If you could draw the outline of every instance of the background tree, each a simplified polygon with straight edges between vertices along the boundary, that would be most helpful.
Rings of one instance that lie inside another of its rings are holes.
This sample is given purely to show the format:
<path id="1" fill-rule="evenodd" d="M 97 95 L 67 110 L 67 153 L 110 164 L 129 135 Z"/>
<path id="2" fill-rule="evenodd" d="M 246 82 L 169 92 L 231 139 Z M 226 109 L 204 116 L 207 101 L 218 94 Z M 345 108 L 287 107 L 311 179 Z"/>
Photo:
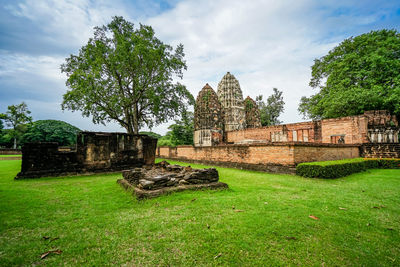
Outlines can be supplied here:
<path id="1" fill-rule="evenodd" d="M 167 132 L 166 135 L 161 137 L 158 141 L 158 146 L 166 146 L 189 145 L 193 145 L 194 118 L 193 112 L 186 111 L 182 113 L 180 120 L 175 120 L 175 124 L 170 125 L 167 129 L 171 130 Z"/>
<path id="2" fill-rule="evenodd" d="M 183 112 L 181 117 L 179 120 L 175 120 L 175 124 L 170 125 L 169 128 L 171 131 L 171 141 L 174 146 L 179 145 L 193 145 L 194 120 L 194 117 L 193 112 L 184 111 L 186 112 Z"/>
<path id="3" fill-rule="evenodd" d="M 282 91 L 280 91 L 276 88 L 273 88 L 273 94 L 268 97 L 266 102 L 263 101 L 263 97 L 264 96 L 260 95 L 256 97 L 256 102 L 259 108 L 260 112 L 261 122 L 262 126 L 276 125 L 282 123 L 278 118 L 282 113 L 284 110 L 284 106 L 285 102 L 283 100 Z"/>
<path id="4" fill-rule="evenodd" d="M 400 115 L 400 34 L 395 30 L 379 30 L 346 39 L 325 56 L 315 60 L 312 69 L 312 77 L 309 83 L 311 87 L 319 89 L 318 93 L 310 97 L 302 97 L 298 110 L 306 118 L 318 119 L 323 118 L 331 118 L 362 114 L 368 110 L 387 109 L 393 114 Z"/>
<path id="5" fill-rule="evenodd" d="M 29 125 L 27 130 L 22 138 L 22 142 L 56 142 L 62 146 L 68 146 L 76 144 L 76 137 L 80 130 L 80 129 L 74 126 L 63 121 L 53 120 L 38 120 Z"/>
<path id="6" fill-rule="evenodd" d="M 17 148 L 17 144 L 19 140 L 27 129 L 27 125 L 26 124 L 32 122 L 32 117 L 28 115 L 31 113 L 28 109 L 26 103 L 22 102 L 21 104 L 8 106 L 7 112 L 6 113 L 2 115 L 8 127 L 11 127 L 11 131 L 8 132 L 8 133 L 14 141 L 13 148 L 15 149 Z"/>
<path id="7" fill-rule="evenodd" d="M 103 123 L 111 121 L 116 121 L 130 133 L 139 133 L 140 127 L 146 124 L 149 128 L 173 118 L 178 114 L 186 109 L 188 104 L 194 104 L 194 98 L 183 84 L 173 81 L 174 77 L 183 79 L 183 71 L 187 68 L 184 59 L 183 45 L 179 44 L 175 50 L 155 37 L 153 29 L 149 26 L 140 24 L 139 28 L 135 29 L 133 24 L 120 17 L 114 17 L 111 23 L 105 26 L 95 28 L 94 37 L 88 40 L 88 44 L 82 47 L 78 55 L 71 55 L 61 67 L 62 72 L 66 73 L 68 78 L 66 84 L 70 89 L 64 96 L 62 108 L 74 111 L 80 110 L 84 116 L 92 116 L 93 123 Z"/>

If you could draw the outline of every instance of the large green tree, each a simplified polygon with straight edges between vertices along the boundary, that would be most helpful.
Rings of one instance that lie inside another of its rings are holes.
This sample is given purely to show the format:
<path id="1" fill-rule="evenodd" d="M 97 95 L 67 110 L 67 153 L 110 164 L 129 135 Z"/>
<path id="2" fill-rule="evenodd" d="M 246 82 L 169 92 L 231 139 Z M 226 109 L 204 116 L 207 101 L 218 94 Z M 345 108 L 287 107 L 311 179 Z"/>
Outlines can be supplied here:
<path id="1" fill-rule="evenodd" d="M 72 145 L 76 143 L 76 137 L 80 129 L 70 124 L 63 121 L 53 120 L 38 120 L 29 125 L 27 130 L 22 139 L 23 142 L 56 142 L 63 146 L 68 146 Z"/>
<path id="2" fill-rule="evenodd" d="M 120 17 L 114 17 L 111 23 L 105 26 L 95 28 L 94 37 L 89 39 L 88 43 L 81 48 L 78 55 L 71 55 L 61 67 L 62 72 L 66 73 L 68 78 L 66 84 L 70 89 L 64 96 L 62 108 L 74 111 L 80 110 L 84 116 L 92 116 L 93 123 L 103 123 L 116 120 L 129 133 L 139 133 L 139 128 L 145 124 L 151 128 L 155 125 L 173 118 L 187 108 L 188 104 L 194 104 L 194 99 L 185 86 L 174 80 L 175 78 L 183 79 L 183 71 L 187 68 L 184 59 L 183 45 L 179 44 L 175 49 L 159 40 L 150 26 L 140 24 L 138 28 L 134 28 L 133 24 Z"/>
<path id="3" fill-rule="evenodd" d="M 26 131 L 28 123 L 32 122 L 32 117 L 28 114 L 32 113 L 28 110 L 26 102 L 22 102 L 21 104 L 8 106 L 8 108 L 5 114 L 2 114 L 2 117 L 5 121 L 7 126 L 12 128 L 8 133 L 14 141 L 13 148 L 16 149 L 18 141 L 20 140 L 24 132 Z"/>
<path id="4" fill-rule="evenodd" d="M 302 97 L 299 107 L 299 111 L 306 118 L 318 119 L 323 118 L 331 118 L 361 114 L 365 111 L 385 109 L 400 116 L 400 34 L 395 30 L 379 30 L 346 39 L 326 55 L 314 61 L 310 86 L 320 91 L 310 97 Z"/>
<path id="5" fill-rule="evenodd" d="M 263 97 L 264 96 L 260 95 L 256 97 L 256 102 L 258 107 L 260 111 L 260 115 L 261 121 L 262 126 L 267 126 L 280 124 L 279 116 L 281 115 L 284 110 L 284 105 L 285 103 L 283 99 L 282 92 L 277 89 L 278 88 L 273 88 L 273 94 L 272 94 L 268 97 L 266 102 L 263 101 Z"/>

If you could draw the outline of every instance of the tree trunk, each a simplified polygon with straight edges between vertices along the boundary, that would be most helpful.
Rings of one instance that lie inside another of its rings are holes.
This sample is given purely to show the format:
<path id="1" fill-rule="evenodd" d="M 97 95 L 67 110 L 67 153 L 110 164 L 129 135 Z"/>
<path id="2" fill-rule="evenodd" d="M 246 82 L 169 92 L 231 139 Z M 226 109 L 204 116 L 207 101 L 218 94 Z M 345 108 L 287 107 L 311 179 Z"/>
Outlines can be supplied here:
<path id="1" fill-rule="evenodd" d="M 136 103 L 134 104 L 133 117 L 133 133 L 135 134 L 139 134 L 139 125 L 138 112 L 138 108 Z"/>
<path id="2" fill-rule="evenodd" d="M 15 136 L 14 139 L 14 143 L 13 148 L 16 149 L 17 147 L 17 141 Z"/>

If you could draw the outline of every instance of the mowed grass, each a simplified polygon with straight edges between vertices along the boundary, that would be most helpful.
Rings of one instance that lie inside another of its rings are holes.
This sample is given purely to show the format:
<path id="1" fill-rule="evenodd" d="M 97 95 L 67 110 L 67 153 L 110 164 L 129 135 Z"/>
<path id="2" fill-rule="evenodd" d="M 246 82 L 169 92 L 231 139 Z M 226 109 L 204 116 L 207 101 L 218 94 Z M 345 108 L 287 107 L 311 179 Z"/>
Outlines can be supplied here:
<path id="1" fill-rule="evenodd" d="M 217 265 L 246 266 L 292 265 L 313 266 L 395 266 L 400 264 L 400 170 L 371 170 L 335 180 L 308 179 L 296 176 L 271 174 L 218 167 L 220 180 L 229 184 L 230 189 L 223 191 L 188 191 L 139 202 L 115 183 L 120 174 L 109 174 L 89 176 L 50 178 L 14 181 L 13 177 L 19 170 L 21 161 L 0 161 L 0 265 L 87 266 L 125 265 L 130 266 L 213 266 Z M 51 254 L 41 261 L 40 254 L 53 249 L 62 249 L 61 255 Z M 311 219 L 310 215 L 316 216 L 319 220 Z M 189 164 L 194 167 L 205 167 L 200 165 Z M 51 238 L 44 240 L 44 236 Z"/>
<path id="2" fill-rule="evenodd" d="M 22 157 L 22 155 L 0 155 L 0 158 L 11 157 Z"/>

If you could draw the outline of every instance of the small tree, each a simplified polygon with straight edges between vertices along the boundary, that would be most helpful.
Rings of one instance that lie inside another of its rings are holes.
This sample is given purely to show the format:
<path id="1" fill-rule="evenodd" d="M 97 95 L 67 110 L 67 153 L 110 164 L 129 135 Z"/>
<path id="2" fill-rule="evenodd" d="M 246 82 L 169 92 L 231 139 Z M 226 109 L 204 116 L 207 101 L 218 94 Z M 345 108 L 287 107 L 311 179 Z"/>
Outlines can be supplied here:
<path id="1" fill-rule="evenodd" d="M 187 111 L 183 112 L 180 120 L 175 120 L 175 124 L 170 125 L 169 128 L 171 131 L 171 141 L 174 146 L 179 145 L 193 145 L 194 120 L 194 117 L 193 112 L 185 112 Z"/>
<path id="2" fill-rule="evenodd" d="M 16 149 L 17 147 L 17 140 L 21 138 L 22 134 L 27 130 L 26 124 L 32 122 L 32 117 L 28 115 L 31 113 L 28 109 L 26 103 L 22 102 L 21 104 L 17 105 L 12 105 L 8 106 L 8 109 L 6 113 L 2 115 L 5 121 L 7 126 L 12 128 L 12 129 L 9 134 L 11 135 L 14 141 L 13 148 Z"/>
<path id="3" fill-rule="evenodd" d="M 263 100 L 263 96 L 261 95 L 257 96 L 256 98 L 256 102 L 259 108 L 260 112 L 261 122 L 262 126 L 268 126 L 273 125 L 280 124 L 281 122 L 278 118 L 284 110 L 284 106 L 285 102 L 283 100 L 282 91 L 280 91 L 276 88 L 273 88 L 273 94 L 268 97 L 266 104 Z"/>
<path id="4" fill-rule="evenodd" d="M 183 71 L 187 68 L 184 59 L 183 45 L 179 44 L 175 50 L 170 46 L 165 44 L 155 37 L 153 29 L 149 26 L 141 25 L 136 30 L 133 24 L 120 17 L 115 17 L 107 26 L 95 27 L 94 37 L 89 39 L 88 44 L 82 47 L 78 55 L 71 55 L 61 67 L 62 72 L 66 73 L 68 78 L 66 84 L 70 89 L 64 96 L 62 109 L 68 109 L 73 111 L 80 110 L 84 116 L 91 116 L 94 123 L 104 123 L 110 121 L 116 121 L 129 133 L 138 134 L 140 127 L 146 124 L 149 128 L 173 118 L 178 114 L 186 109 L 189 104 L 194 104 L 194 98 L 184 85 L 173 81 L 174 77 L 183 79 Z"/>

